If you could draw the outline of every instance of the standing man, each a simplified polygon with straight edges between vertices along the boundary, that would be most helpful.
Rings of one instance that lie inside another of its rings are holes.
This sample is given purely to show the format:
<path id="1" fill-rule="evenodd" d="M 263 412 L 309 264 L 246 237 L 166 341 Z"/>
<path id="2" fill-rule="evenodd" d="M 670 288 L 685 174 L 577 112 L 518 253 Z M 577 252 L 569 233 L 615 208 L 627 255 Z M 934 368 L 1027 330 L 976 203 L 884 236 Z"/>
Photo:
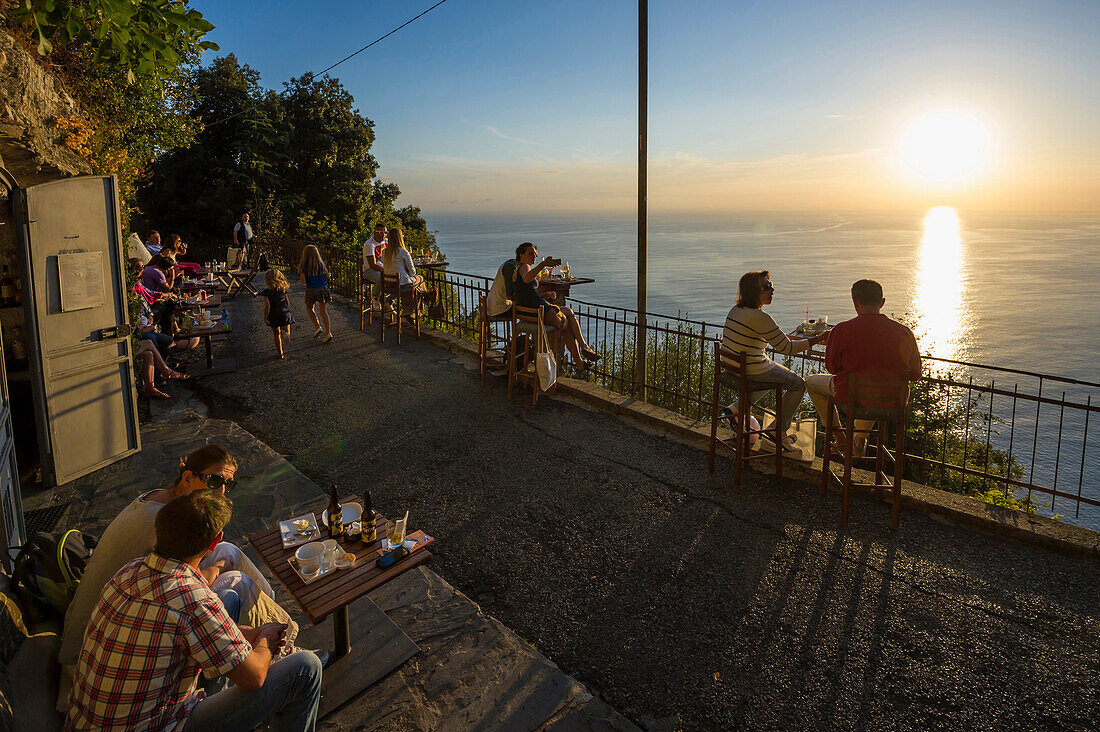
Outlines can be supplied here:
<path id="1" fill-rule="evenodd" d="M 153 552 L 124 566 L 104 588 L 87 628 L 72 689 L 65 729 L 129 729 L 212 732 L 253 729 L 270 717 L 272 730 L 314 730 L 321 689 L 322 665 L 314 653 L 300 651 L 274 663 L 287 626 L 273 623 L 257 628 L 236 625 L 199 570 L 200 561 L 219 543 L 233 504 L 217 491 L 196 491 L 169 501 L 155 518 L 156 544 Z M 207 697 L 194 686 L 200 672 L 209 679 L 226 675 L 235 686 Z"/>
<path id="2" fill-rule="evenodd" d="M 234 246 L 241 249 L 240 261 L 243 265 L 247 258 L 247 251 L 253 236 L 252 228 L 249 222 L 250 218 L 248 212 L 243 212 L 239 220 L 235 225 L 233 231 L 233 236 Z"/>
<path id="3" fill-rule="evenodd" d="M 908 327 L 880 313 L 885 301 L 880 283 L 869 279 L 861 279 L 853 284 L 851 291 L 856 317 L 838 324 L 828 335 L 825 364 L 829 373 L 811 375 L 806 379 L 807 391 L 821 419 L 827 421 L 828 397 L 833 396 L 837 404 L 845 404 L 848 398 L 847 385 L 850 372 L 874 380 L 918 380 L 922 373 L 921 359 L 914 335 Z M 853 453 L 857 458 L 866 454 L 867 432 L 854 435 Z M 873 422 L 858 419 L 855 424 L 856 430 L 871 430 Z M 834 412 L 834 424 L 840 424 L 839 414 Z"/>
<path id="4" fill-rule="evenodd" d="M 377 286 L 381 286 L 381 276 L 384 270 L 381 260 L 383 251 L 387 244 L 386 228 L 384 224 L 378 222 L 374 228 L 373 238 L 364 243 L 363 250 L 363 263 L 362 268 L 364 280 Z"/>
<path id="5" fill-rule="evenodd" d="M 151 256 L 155 256 L 159 254 L 162 248 L 160 233 L 156 230 L 150 230 L 148 233 L 145 246 Z"/>

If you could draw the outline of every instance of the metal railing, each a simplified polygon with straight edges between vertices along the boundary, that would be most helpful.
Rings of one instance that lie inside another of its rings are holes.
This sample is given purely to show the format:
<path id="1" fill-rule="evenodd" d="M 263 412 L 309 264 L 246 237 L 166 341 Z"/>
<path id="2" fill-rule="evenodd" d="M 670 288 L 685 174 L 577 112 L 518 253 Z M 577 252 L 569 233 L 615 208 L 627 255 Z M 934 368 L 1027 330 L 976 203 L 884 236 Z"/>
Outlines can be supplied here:
<path id="1" fill-rule="evenodd" d="M 907 478 L 996 502 L 1050 514 L 1071 509 L 1076 519 L 1085 507 L 1092 525 L 1100 527 L 1100 449 L 1090 437 L 1092 414 L 1100 411 L 1100 384 L 1047 374 L 924 356 L 925 376 L 913 386 L 907 435 Z M 647 401 L 703 423 L 709 422 L 713 397 L 713 343 L 721 338 L 721 326 L 691 319 L 647 313 L 646 330 L 648 360 L 645 385 Z M 638 332 L 636 311 L 569 298 L 567 305 L 574 310 L 587 342 L 602 355 L 588 377 L 605 388 L 624 395 L 638 395 L 635 340 Z M 430 321 L 436 328 L 476 342 L 478 335 L 478 297 L 487 293 L 492 283 L 489 277 L 452 271 L 428 270 L 423 273 L 440 294 L 445 307 L 445 318 Z M 331 288 L 350 299 L 361 298 L 359 251 L 321 247 L 331 274 Z M 294 269 L 305 241 L 269 240 L 255 244 L 251 257 L 266 251 L 270 264 Z M 780 360 L 801 375 L 825 371 L 819 355 L 801 354 Z"/>

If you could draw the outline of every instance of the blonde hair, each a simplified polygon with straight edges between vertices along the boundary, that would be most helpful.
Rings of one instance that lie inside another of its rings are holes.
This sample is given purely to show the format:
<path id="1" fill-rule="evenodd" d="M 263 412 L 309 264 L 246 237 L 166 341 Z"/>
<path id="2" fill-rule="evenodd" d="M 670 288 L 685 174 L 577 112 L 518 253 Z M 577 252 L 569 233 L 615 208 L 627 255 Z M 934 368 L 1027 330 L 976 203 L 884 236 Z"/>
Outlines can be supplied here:
<path id="1" fill-rule="evenodd" d="M 289 291 L 290 287 L 289 282 L 280 270 L 272 268 L 265 273 L 265 283 L 267 287 L 278 292 L 284 293 Z"/>
<path id="2" fill-rule="evenodd" d="M 398 255 L 398 250 L 407 250 L 404 243 L 403 236 L 403 232 L 398 228 L 389 228 L 387 234 L 387 244 L 382 256 L 384 269 L 389 270 L 393 269 Z"/>
<path id="3" fill-rule="evenodd" d="M 299 271 L 308 276 L 314 276 L 320 274 L 327 274 L 327 268 L 321 257 L 319 250 L 316 245 L 310 244 L 305 247 L 298 267 Z"/>

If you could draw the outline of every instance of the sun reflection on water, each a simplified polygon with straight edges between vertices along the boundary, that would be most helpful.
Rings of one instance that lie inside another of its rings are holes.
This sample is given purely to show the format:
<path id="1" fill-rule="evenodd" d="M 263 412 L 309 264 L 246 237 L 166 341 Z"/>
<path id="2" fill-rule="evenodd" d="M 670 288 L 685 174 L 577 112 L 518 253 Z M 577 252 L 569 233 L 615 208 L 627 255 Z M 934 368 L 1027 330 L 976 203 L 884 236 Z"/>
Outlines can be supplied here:
<path id="1" fill-rule="evenodd" d="M 924 220 L 914 302 L 918 322 L 915 330 L 922 353 L 929 353 L 940 358 L 958 358 L 965 314 L 962 298 L 966 275 L 960 224 L 955 208 L 939 206 L 929 210 Z"/>

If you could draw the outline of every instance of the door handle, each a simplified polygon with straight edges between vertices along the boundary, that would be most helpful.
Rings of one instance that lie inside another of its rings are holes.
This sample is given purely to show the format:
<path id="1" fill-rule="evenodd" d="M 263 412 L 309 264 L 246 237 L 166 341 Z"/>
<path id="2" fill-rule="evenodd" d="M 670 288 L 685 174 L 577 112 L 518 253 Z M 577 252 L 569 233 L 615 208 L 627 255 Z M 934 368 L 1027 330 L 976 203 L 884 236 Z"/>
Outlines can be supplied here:
<path id="1" fill-rule="evenodd" d="M 99 340 L 104 341 L 124 338 L 130 336 L 134 331 L 133 327 L 127 324 L 123 324 L 101 329 L 98 330 Z"/>

